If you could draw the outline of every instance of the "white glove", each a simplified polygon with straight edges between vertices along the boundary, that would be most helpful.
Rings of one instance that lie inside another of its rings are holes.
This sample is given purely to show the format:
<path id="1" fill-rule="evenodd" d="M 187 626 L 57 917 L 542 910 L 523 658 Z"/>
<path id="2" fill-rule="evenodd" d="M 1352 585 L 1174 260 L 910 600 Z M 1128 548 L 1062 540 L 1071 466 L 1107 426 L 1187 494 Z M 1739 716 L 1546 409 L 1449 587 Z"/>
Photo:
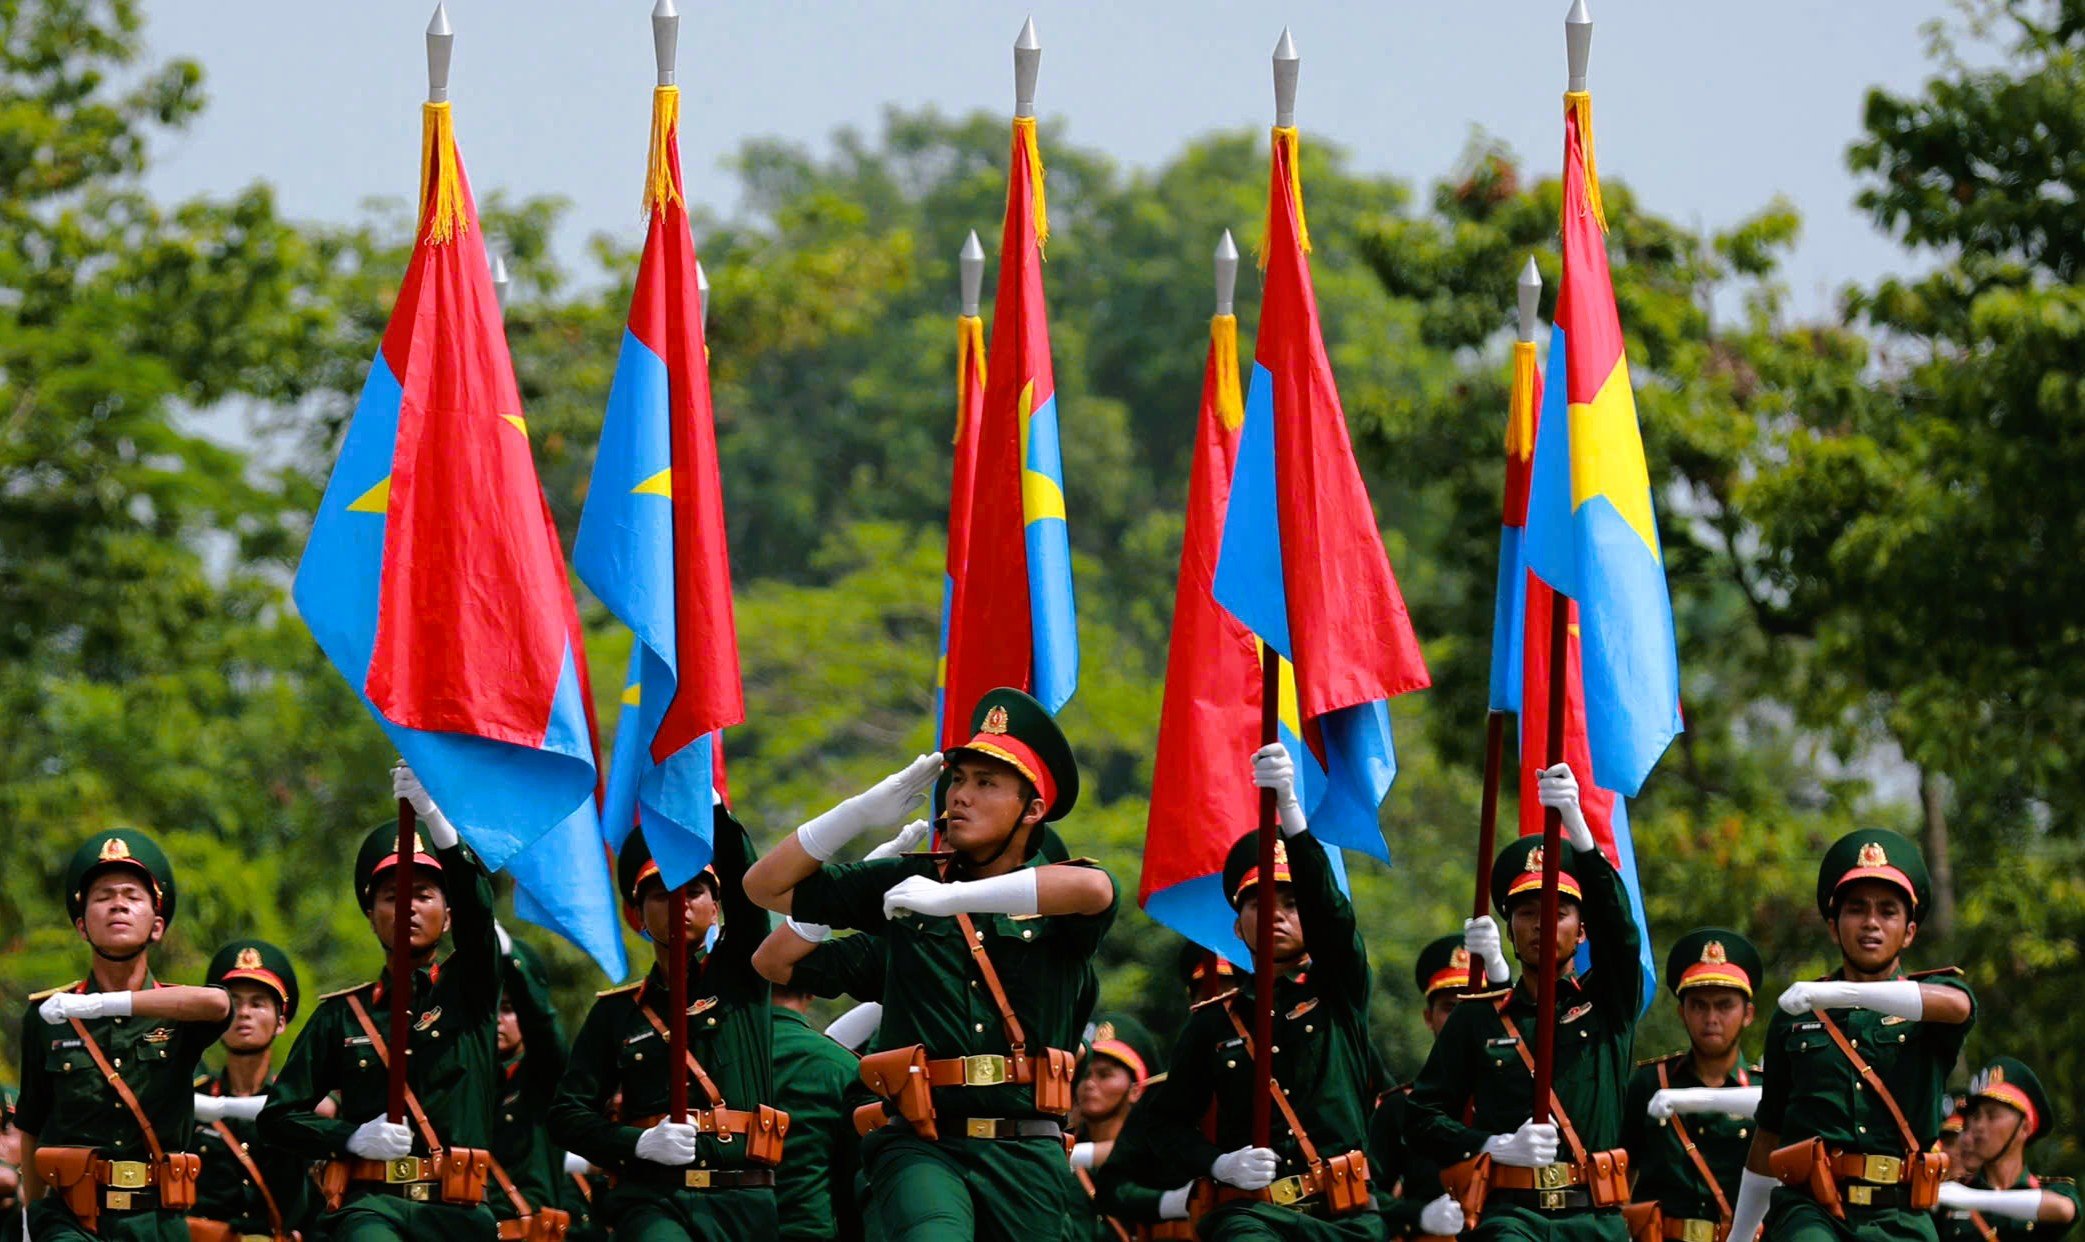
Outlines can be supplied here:
<path id="1" fill-rule="evenodd" d="M 1793 983 L 1778 997 L 1779 1008 L 1790 1014 L 1842 1008 L 1860 1008 L 1909 1019 L 1923 1018 L 1923 999 L 1918 982 L 1914 980 L 1894 980 L 1878 982 L 1855 982 L 1826 980 Z"/>
<path id="2" fill-rule="evenodd" d="M 1465 921 L 1464 946 L 1471 959 L 1483 963 L 1487 983 L 1494 986 L 1509 984 L 1512 979 L 1511 969 L 1503 954 L 1499 930 L 1495 921 L 1490 916 L 1479 916 Z"/>
<path id="3" fill-rule="evenodd" d="M 1775 1178 L 1748 1169 L 1742 1171 L 1739 1193 L 1733 1208 L 1733 1217 L 1728 1236 L 1733 1242 L 1751 1242 L 1762 1224 L 1770 1204 L 1772 1192 L 1779 1183 Z"/>
<path id="4" fill-rule="evenodd" d="M 1195 1184 L 1191 1183 L 1165 1192 L 1161 1195 L 1158 1205 L 1159 1219 L 1163 1221 L 1178 1220 L 1185 1220 L 1189 1218 L 1188 1206 Z"/>
<path id="5" fill-rule="evenodd" d="M 263 1109 L 267 1101 L 267 1095 L 237 1097 L 211 1096 L 198 1093 L 194 1095 L 194 1114 L 197 1122 L 207 1123 L 226 1119 L 248 1121 L 257 1117 Z"/>
<path id="6" fill-rule="evenodd" d="M 785 916 L 784 925 L 800 938 L 812 944 L 822 943 L 831 938 L 831 929 L 829 925 L 801 922 L 793 918 Z"/>
<path id="7" fill-rule="evenodd" d="M 1275 791 L 1281 831 L 1284 837 L 1294 837 L 1307 829 L 1307 820 L 1297 791 L 1294 764 L 1285 746 L 1277 742 L 1263 747 L 1255 752 L 1252 759 L 1254 784 L 1258 787 Z"/>
<path id="8" fill-rule="evenodd" d="M 221 1120 L 226 1116 L 223 1107 L 227 1098 L 196 1093 L 193 1098 L 194 1118 L 197 1123 L 209 1123 Z"/>
<path id="9" fill-rule="evenodd" d="M 1001 875 L 979 880 L 943 883 L 927 876 L 909 876 L 887 890 L 884 899 L 885 918 L 894 918 L 906 911 L 929 916 L 948 916 L 959 912 L 1031 915 L 1038 913 L 1037 872 L 1032 868 L 1020 868 Z"/>
<path id="10" fill-rule="evenodd" d="M 1089 1170 L 1093 1167 L 1095 1143 L 1091 1142 L 1079 1142 L 1074 1144 L 1069 1154 L 1069 1161 L 1072 1168 Z"/>
<path id="11" fill-rule="evenodd" d="M 1278 1169 L 1278 1157 L 1272 1150 L 1262 1147 L 1247 1146 L 1218 1156 L 1211 1164 L 1210 1173 L 1217 1180 L 1241 1189 L 1260 1190 L 1271 1184 Z"/>
<path id="12" fill-rule="evenodd" d="M 1761 1087 L 1730 1087 L 1726 1088 L 1666 1088 L 1654 1092 L 1647 1103 L 1647 1115 L 1656 1120 L 1669 1120 L 1674 1114 L 1723 1114 L 1750 1118 L 1755 1114 L 1761 1098 Z"/>
<path id="13" fill-rule="evenodd" d="M 1468 1226 L 1464 1212 L 1459 1202 L 1450 1195 L 1443 1195 L 1429 1202 L 1422 1208 L 1419 1220 L 1420 1230 L 1422 1234 L 1452 1237 L 1463 1232 Z"/>
<path id="14" fill-rule="evenodd" d="M 898 856 L 911 852 L 930 834 L 930 823 L 925 819 L 916 819 L 904 825 L 895 836 L 870 850 L 865 857 L 869 859 L 879 859 Z"/>
<path id="15" fill-rule="evenodd" d="M 842 1014 L 825 1028 L 825 1035 L 848 1049 L 859 1049 L 867 1045 L 880 1025 L 882 1006 L 875 1002 L 863 1002 Z"/>
<path id="16" fill-rule="evenodd" d="M 494 925 L 496 942 L 500 953 L 504 956 L 512 955 L 514 951 L 512 937 L 503 926 L 496 919 Z"/>
<path id="17" fill-rule="evenodd" d="M 361 1158 L 373 1160 L 392 1160 L 411 1155 L 412 1135 L 410 1129 L 402 1123 L 395 1123 L 380 1115 L 362 1123 L 348 1138 L 346 1146 L 350 1153 Z"/>
<path id="18" fill-rule="evenodd" d="M 563 1158 L 563 1170 L 566 1174 L 577 1175 L 586 1175 L 592 1167 L 586 1159 L 574 1153 L 566 1152 Z"/>
<path id="19" fill-rule="evenodd" d="M 1972 1188 L 1960 1182 L 1946 1181 L 1939 1186 L 1939 1203 L 1942 1207 L 1962 1211 L 1972 1211 L 2024 1221 L 2035 1221 L 2040 1213 L 2043 1192 L 2039 1189 L 1993 1190 Z"/>
<path id="20" fill-rule="evenodd" d="M 53 1025 L 65 1023 L 69 1018 L 89 1020 L 105 1017 L 122 1017 L 132 1014 L 133 993 L 126 991 L 112 992 L 81 993 L 61 992 L 53 995 L 43 1001 L 38 1011 L 43 1021 Z"/>
<path id="21" fill-rule="evenodd" d="M 877 785 L 844 801 L 797 829 L 796 837 L 804 850 L 820 862 L 828 861 L 841 847 L 865 831 L 898 825 L 920 803 L 939 776 L 944 763 L 939 751 L 919 756 L 901 771 L 884 778 Z"/>
<path id="22" fill-rule="evenodd" d="M 691 1124 L 660 1121 L 641 1133 L 634 1152 L 638 1158 L 662 1165 L 680 1166 L 692 1163 L 697 1152 L 697 1130 Z"/>
<path id="23" fill-rule="evenodd" d="M 1581 809 L 1578 782 L 1568 764 L 1559 763 L 1538 774 L 1538 799 L 1544 807 L 1559 809 L 1564 834 L 1574 849 L 1586 852 L 1595 848 L 1595 841 Z"/>
<path id="24" fill-rule="evenodd" d="M 1535 1123 L 1530 1119 L 1509 1135 L 1493 1135 L 1485 1141 L 1481 1151 L 1492 1156 L 1494 1162 L 1519 1167 L 1539 1167 L 1554 1163 L 1557 1157 L 1559 1140 L 1557 1126 L 1549 1123 Z"/>
<path id="25" fill-rule="evenodd" d="M 458 843 L 457 833 L 409 765 L 402 761 L 391 770 L 394 797 L 405 800 L 412 806 L 420 826 L 435 849 L 451 848 Z"/>

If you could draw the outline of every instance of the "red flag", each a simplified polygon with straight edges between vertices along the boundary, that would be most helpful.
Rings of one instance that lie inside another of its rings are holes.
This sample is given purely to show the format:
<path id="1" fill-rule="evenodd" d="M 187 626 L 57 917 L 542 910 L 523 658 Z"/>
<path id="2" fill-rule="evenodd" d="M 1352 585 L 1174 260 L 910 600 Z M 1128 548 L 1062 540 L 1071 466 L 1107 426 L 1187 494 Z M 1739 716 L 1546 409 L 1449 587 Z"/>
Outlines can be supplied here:
<path id="1" fill-rule="evenodd" d="M 986 366 L 982 320 L 973 314 L 958 317 L 959 350 L 957 384 L 958 404 L 954 444 L 954 461 L 945 560 L 945 594 L 949 614 L 944 617 L 937 682 L 937 745 L 944 750 L 968 740 L 969 717 L 948 711 L 950 647 L 956 585 L 964 576 L 971 539 L 977 453 L 983 419 Z"/>

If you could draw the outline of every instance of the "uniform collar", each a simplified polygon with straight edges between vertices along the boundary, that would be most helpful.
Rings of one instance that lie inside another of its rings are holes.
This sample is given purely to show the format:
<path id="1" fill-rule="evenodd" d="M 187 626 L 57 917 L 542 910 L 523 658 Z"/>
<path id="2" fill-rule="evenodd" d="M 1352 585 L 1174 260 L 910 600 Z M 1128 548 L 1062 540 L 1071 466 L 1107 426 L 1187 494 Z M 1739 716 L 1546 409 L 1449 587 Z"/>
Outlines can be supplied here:
<path id="1" fill-rule="evenodd" d="M 91 971 L 86 977 L 76 982 L 70 990 L 74 994 L 100 993 L 102 990 L 95 981 Z M 155 989 L 166 986 L 158 981 L 148 971 L 146 982 L 146 989 Z"/>
<path id="2" fill-rule="evenodd" d="M 415 969 L 413 973 L 415 995 L 421 991 L 423 981 L 430 989 L 438 980 L 443 963 L 438 959 L 428 967 Z M 375 981 L 372 997 L 372 1002 L 381 1004 L 386 996 L 390 977 L 388 970 Z"/>
<path id="3" fill-rule="evenodd" d="M 793 1022 L 812 1030 L 808 1018 L 792 1009 L 777 1005 L 770 1008 L 777 1019 Z"/>

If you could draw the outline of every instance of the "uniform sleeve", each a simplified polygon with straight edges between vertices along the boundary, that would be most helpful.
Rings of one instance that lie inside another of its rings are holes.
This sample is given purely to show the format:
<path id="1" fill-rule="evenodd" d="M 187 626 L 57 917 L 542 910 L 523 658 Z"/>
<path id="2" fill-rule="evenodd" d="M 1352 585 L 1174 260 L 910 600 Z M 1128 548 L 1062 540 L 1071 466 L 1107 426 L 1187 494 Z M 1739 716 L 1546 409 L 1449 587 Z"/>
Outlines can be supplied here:
<path id="1" fill-rule="evenodd" d="M 44 1023 L 37 1011 L 39 1002 L 32 1001 L 26 1008 L 19 1047 L 21 1059 L 20 1093 L 13 1113 L 16 1127 L 32 1136 L 42 1134 L 54 1100 L 50 1080 L 45 1071 L 44 1051 L 48 1046 L 48 1024 Z"/>
<path id="2" fill-rule="evenodd" d="M 1626 1086 L 1621 1124 L 1622 1146 L 1631 1156 L 1631 1167 L 1639 1172 L 1645 1167 L 1650 1131 L 1646 1109 L 1651 1095 L 1657 1090 L 1655 1065 L 1646 1065 L 1635 1069 Z"/>
<path id="3" fill-rule="evenodd" d="M 1789 1018 L 1776 1007 L 1768 1025 L 1762 1064 L 1762 1099 L 1754 1117 L 1760 1129 L 1778 1134 L 1783 1131 L 1788 1098 L 1790 1070 L 1784 1051 Z"/>
<path id="4" fill-rule="evenodd" d="M 1119 889 L 1113 886 L 1112 877 L 1108 877 L 1113 890 L 1108 908 L 1096 914 L 1076 914 L 1056 916 L 1053 920 L 1053 927 L 1071 954 L 1082 958 L 1091 956 L 1114 922 L 1119 908 Z M 1102 870 L 1097 863 L 1082 860 L 1059 865 L 1089 867 L 1097 871 Z"/>
<path id="5" fill-rule="evenodd" d="M 1178 1161 L 1165 1167 L 1153 1167 L 1161 1161 L 1136 1159 L 1115 1176 L 1126 1176 L 1131 1169 L 1149 1169 L 1136 1180 L 1147 1185 L 1162 1183 L 1160 1191 L 1178 1186 L 1190 1177 L 1206 1174 L 1213 1160 L 1224 1152 L 1203 1133 L 1202 1123 L 1216 1095 L 1208 1050 L 1218 1037 L 1213 1024 L 1220 1015 L 1214 1004 L 1192 1012 L 1173 1051 L 1166 1079 L 1132 1111 L 1131 1121 L 1148 1116 L 1149 1128 L 1146 1138 L 1152 1153 L 1163 1153 L 1164 1161 Z M 1105 1175 L 1115 1167 L 1120 1148 L 1099 1171 Z M 1167 1180 L 1175 1172 L 1183 1175 Z"/>
<path id="6" fill-rule="evenodd" d="M 2070 1178 L 2049 1178 L 2041 1180 L 2041 1189 L 2067 1200 L 2073 1205 L 2074 1213 L 2072 1222 L 2068 1225 L 2036 1225 L 2036 1234 L 2053 1239 L 2066 1236 L 2076 1228 L 2078 1222 L 2085 1217 L 2085 1199 L 2082 1199 L 2075 1183 Z M 2050 1231 L 2045 1235 L 2040 1232 L 2045 1228 Z"/>
<path id="7" fill-rule="evenodd" d="M 1460 1121 L 1481 1067 L 1477 1063 L 1477 1053 L 1485 1036 L 1479 1024 L 1493 1011 L 1485 1001 L 1458 1004 L 1436 1040 L 1406 1102 L 1403 1135 L 1406 1145 L 1444 1167 L 1472 1158 L 1491 1135 Z"/>
<path id="8" fill-rule="evenodd" d="M 1401 1185 L 1408 1162 L 1402 1136 L 1405 1096 L 1403 1092 L 1393 1092 L 1384 1097 L 1370 1118 L 1367 1154 L 1372 1167 L 1372 1174 L 1381 1195 L 1381 1216 L 1390 1234 L 1395 1237 L 1418 1236 L 1420 1215 L 1425 1206 L 1425 1200 L 1412 1196 L 1410 1187 Z"/>
<path id="9" fill-rule="evenodd" d="M 451 916 L 452 956 L 446 967 L 457 970 L 461 984 L 457 994 L 480 1018 L 497 1021 L 500 990 L 499 949 L 494 919 L 494 898 L 490 880 L 474 852 L 460 842 L 435 852 L 445 879 L 445 890 Z M 468 877 L 461 883 L 455 877 Z"/>
<path id="10" fill-rule="evenodd" d="M 821 867 L 792 890 L 792 913 L 799 921 L 880 933 L 887 927 L 882 905 L 885 892 L 903 877 L 925 873 L 919 860 L 897 857 Z"/>
<path id="11" fill-rule="evenodd" d="M 313 1110 L 335 1085 L 333 1056 L 340 1043 L 340 1002 L 323 1002 L 300 1033 L 269 1092 L 268 1101 L 257 1121 L 258 1136 L 269 1145 L 308 1159 L 323 1159 L 346 1155 L 346 1142 L 360 1123 L 368 1118 L 321 1117 Z"/>
<path id="12" fill-rule="evenodd" d="M 523 1045 L 520 1073 L 524 1104 L 530 1112 L 537 1115 L 547 1106 L 564 1074 L 568 1056 L 561 1023 L 550 997 L 541 980 L 525 968 L 511 972 L 523 982 L 512 997 Z"/>
<path id="13" fill-rule="evenodd" d="M 612 1010 L 619 1006 L 613 998 L 603 998 L 592 1007 L 574 1042 L 563 1077 L 551 1101 L 546 1118 L 551 1140 L 560 1148 L 577 1154 L 599 1167 L 614 1170 L 633 1162 L 640 1129 L 609 1120 L 607 1112 L 616 1087 L 616 1061 L 619 1049 L 617 1022 Z"/>
<path id="14" fill-rule="evenodd" d="M 1350 997 L 1355 1005 L 1365 1011 L 1370 981 L 1365 952 L 1357 932 L 1357 921 L 1351 902 L 1339 888 L 1324 846 L 1308 830 L 1286 839 L 1294 895 L 1314 976 L 1330 978 L 1338 983 L 1328 994 Z"/>
<path id="15" fill-rule="evenodd" d="M 179 1049 L 186 1068 L 192 1073 L 204 1056 L 218 1041 L 231 1024 L 232 1011 L 228 1000 L 226 1015 L 220 1019 L 179 1023 Z"/>
<path id="16" fill-rule="evenodd" d="M 1970 1000 L 1971 1014 L 1967 1021 L 1959 1024 L 1937 1023 L 1921 1023 L 1921 1037 L 1931 1048 L 1934 1061 L 1941 1066 L 1942 1075 L 1950 1072 L 1959 1058 L 1978 1015 L 1978 1003 L 1967 982 L 1958 976 L 1923 977 L 1919 982 L 1933 984 L 1961 991 Z"/>
<path id="17" fill-rule="evenodd" d="M 888 947 L 883 937 L 864 932 L 834 938 L 817 945 L 793 966 L 789 987 L 823 998 L 850 997 L 858 1001 L 881 1001 L 884 995 Z"/>
<path id="18" fill-rule="evenodd" d="M 1156 1223 L 1160 1218 L 1160 1201 L 1165 1193 L 1205 1174 L 1214 1154 L 1169 1152 L 1159 1144 L 1170 1139 L 1170 1133 L 1159 1125 L 1149 1097 L 1132 1110 L 1107 1160 L 1093 1173 L 1095 1205 L 1101 1213 L 1127 1223 Z"/>
<path id="19" fill-rule="evenodd" d="M 770 913 L 746 897 L 743 878 L 757 856 L 748 831 L 721 803 L 715 809 L 713 821 L 714 865 L 717 871 L 724 924 L 712 959 L 719 965 L 729 965 L 733 972 L 764 988 L 765 984 L 751 965 L 752 955 L 771 930 Z"/>
<path id="20" fill-rule="evenodd" d="M 1584 891 L 1581 903 L 1582 920 L 1588 934 L 1591 968 L 1585 981 L 1589 996 L 1610 1020 L 1624 1025 L 1632 1024 L 1640 1013 L 1643 997 L 1643 974 L 1641 968 L 1642 932 L 1634 920 L 1622 878 L 1600 849 L 1573 852 L 1570 869 Z"/>

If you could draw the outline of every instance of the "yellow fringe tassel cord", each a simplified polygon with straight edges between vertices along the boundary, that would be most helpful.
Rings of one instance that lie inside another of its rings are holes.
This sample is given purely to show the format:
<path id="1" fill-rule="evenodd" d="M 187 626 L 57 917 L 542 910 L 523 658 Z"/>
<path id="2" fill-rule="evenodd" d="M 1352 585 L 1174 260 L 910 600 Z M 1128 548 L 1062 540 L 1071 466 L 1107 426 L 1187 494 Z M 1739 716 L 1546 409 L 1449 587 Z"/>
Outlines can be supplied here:
<path id="1" fill-rule="evenodd" d="M 1289 174 L 1300 248 L 1307 256 L 1312 250 L 1305 211 L 1300 171 L 1300 147 L 1298 130 L 1294 127 L 1276 127 L 1272 128 L 1272 141 L 1285 151 Z M 1265 269 L 1267 240 L 1273 233 L 1272 202 L 1270 197 L 1270 216 L 1256 255 L 1259 268 Z"/>
<path id="2" fill-rule="evenodd" d="M 425 240 L 431 244 L 444 244 L 469 228 L 469 221 L 462 199 L 462 184 L 454 135 L 451 104 L 446 102 L 423 104 L 423 143 L 419 201 Z"/>
<path id="3" fill-rule="evenodd" d="M 1013 122 L 1016 140 L 1024 150 L 1031 180 L 1031 192 L 1035 231 L 1039 249 L 1047 246 L 1049 231 L 1045 187 L 1045 171 L 1037 139 L 1036 119 L 1032 117 L 1016 117 Z"/>
<path id="4" fill-rule="evenodd" d="M 955 432 L 951 443 L 960 442 L 967 410 L 972 398 L 972 388 L 965 382 L 970 368 L 974 364 L 977 389 L 984 386 L 986 374 L 986 356 L 982 321 L 979 316 L 958 316 L 957 394 L 959 399 Z"/>
<path id="5" fill-rule="evenodd" d="M 1504 447 L 1510 460 L 1525 461 L 1531 459 L 1535 434 L 1535 393 L 1537 373 L 1537 351 L 1535 343 L 1516 341 L 1513 346 L 1513 363 L 1508 423 Z"/>
<path id="6" fill-rule="evenodd" d="M 1235 315 L 1218 314 L 1211 318 L 1211 337 L 1217 375 L 1216 407 L 1226 429 L 1236 432 L 1242 425 L 1244 415 L 1239 370 L 1237 321 Z"/>
<path id="7" fill-rule="evenodd" d="M 1567 110 L 1576 121 L 1583 157 L 1588 203 L 1596 221 L 1604 234 L 1608 228 L 1598 175 L 1593 132 L 1591 96 L 1589 92 L 1568 92 L 1563 96 Z"/>
<path id="8" fill-rule="evenodd" d="M 680 189 L 674 182 L 669 164 L 669 144 L 676 140 L 680 105 L 680 92 L 676 86 L 655 87 L 648 156 L 644 202 L 647 212 L 663 209 L 669 202 L 684 202 Z"/>

